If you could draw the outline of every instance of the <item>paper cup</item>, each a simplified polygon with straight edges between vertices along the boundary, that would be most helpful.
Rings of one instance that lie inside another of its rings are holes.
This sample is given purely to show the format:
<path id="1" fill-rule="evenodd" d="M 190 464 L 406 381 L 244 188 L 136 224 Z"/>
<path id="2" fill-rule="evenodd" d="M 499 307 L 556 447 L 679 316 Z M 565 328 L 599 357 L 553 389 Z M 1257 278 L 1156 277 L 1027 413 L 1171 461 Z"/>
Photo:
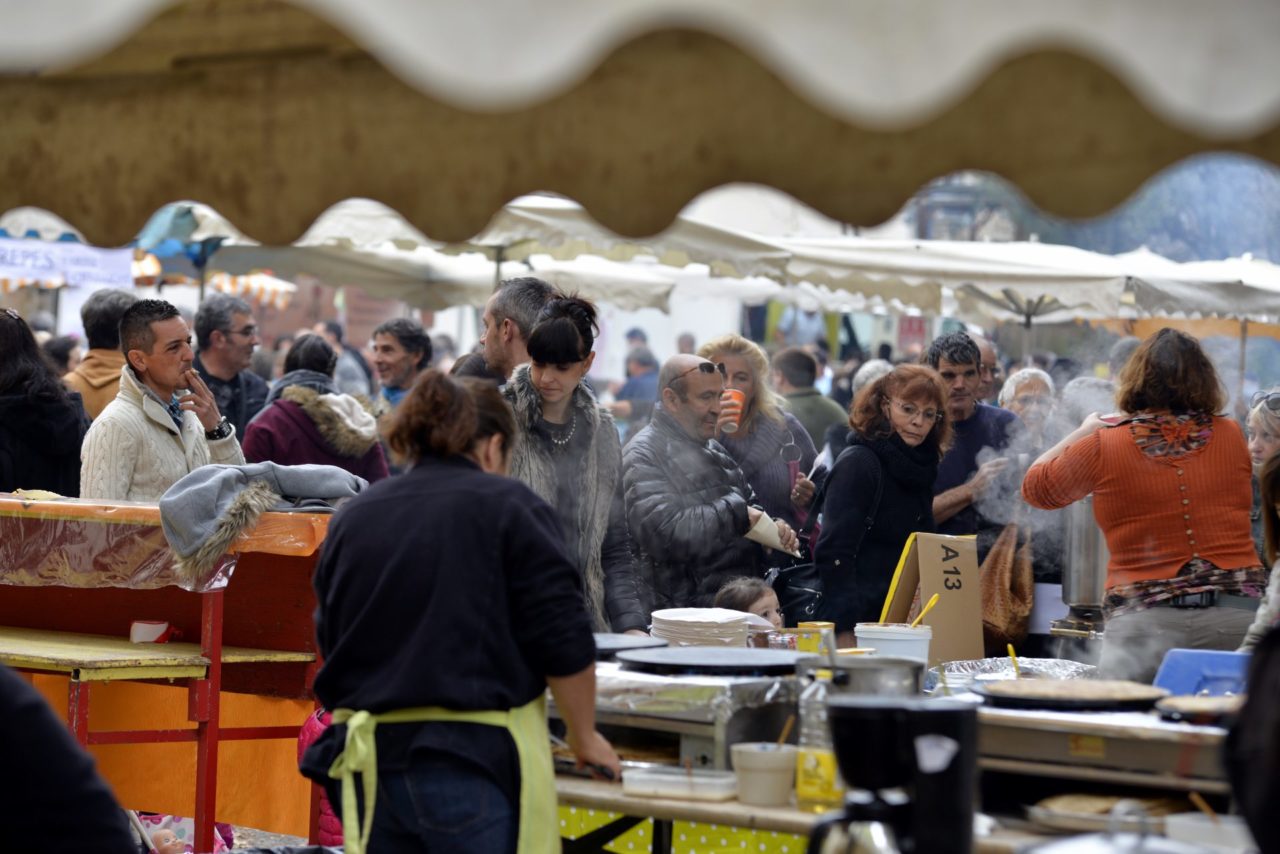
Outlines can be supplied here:
<path id="1" fill-rule="evenodd" d="M 721 429 L 726 433 L 734 433 L 738 430 L 742 412 L 745 406 L 746 397 L 743 391 L 736 389 L 726 389 L 722 392 L 721 399 L 722 413 L 731 415 L 733 419 L 723 422 Z"/>
<path id="2" fill-rule="evenodd" d="M 932 628 L 924 624 L 914 628 L 907 624 L 858 623 L 855 627 L 855 635 L 858 647 L 874 647 L 878 655 L 913 659 L 928 662 L 930 641 L 932 636 Z"/>
<path id="3" fill-rule="evenodd" d="M 784 806 L 790 803 L 794 781 L 797 748 L 790 744 L 778 745 L 772 742 L 745 742 L 731 745 L 731 756 L 737 780 L 738 800 L 743 804 L 763 806 Z"/>

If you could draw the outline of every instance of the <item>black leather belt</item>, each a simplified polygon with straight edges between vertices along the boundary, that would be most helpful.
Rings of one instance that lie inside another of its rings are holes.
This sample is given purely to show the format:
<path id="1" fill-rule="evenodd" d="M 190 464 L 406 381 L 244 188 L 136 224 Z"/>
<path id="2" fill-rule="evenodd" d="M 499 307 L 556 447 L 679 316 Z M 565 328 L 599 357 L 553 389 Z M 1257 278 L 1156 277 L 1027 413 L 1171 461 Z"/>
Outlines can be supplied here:
<path id="1" fill-rule="evenodd" d="M 1206 608 L 1218 606 L 1243 610 L 1256 610 L 1260 601 L 1256 598 L 1227 594 L 1223 594 L 1216 590 L 1210 590 L 1197 593 L 1183 594 L 1155 603 L 1158 606 L 1164 606 L 1183 609 L 1191 609 Z"/>

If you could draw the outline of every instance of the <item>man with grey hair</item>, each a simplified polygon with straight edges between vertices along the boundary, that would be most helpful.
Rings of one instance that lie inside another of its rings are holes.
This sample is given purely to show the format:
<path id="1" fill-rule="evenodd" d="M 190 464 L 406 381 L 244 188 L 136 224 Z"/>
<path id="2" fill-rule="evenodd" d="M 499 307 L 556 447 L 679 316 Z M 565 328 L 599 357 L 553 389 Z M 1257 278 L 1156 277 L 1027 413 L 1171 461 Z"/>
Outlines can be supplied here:
<path id="1" fill-rule="evenodd" d="M 1108 361 L 1111 381 L 1115 381 L 1133 353 L 1141 345 L 1141 340 L 1134 336 L 1125 336 L 1116 341 L 1110 351 Z"/>
<path id="2" fill-rule="evenodd" d="M 1054 413 L 1055 393 L 1054 382 L 1048 373 L 1037 368 L 1023 368 L 1010 375 L 1001 388 L 998 397 L 999 405 L 1017 415 L 1027 429 L 1032 445 L 1043 450 L 1049 420 Z"/>
<path id="3" fill-rule="evenodd" d="M 539 314 L 544 306 L 559 293 L 553 286 L 535 277 L 520 277 L 502 281 L 486 305 L 482 316 L 483 330 L 480 340 L 486 364 L 491 371 L 509 379 L 516 366 L 529 361 L 526 343 Z"/>
<path id="4" fill-rule="evenodd" d="M 120 289 L 103 288 L 94 292 L 81 307 L 81 318 L 89 349 L 79 365 L 63 379 L 68 387 L 80 393 L 86 412 L 90 419 L 95 419 L 115 397 L 119 389 L 121 371 L 125 364 L 125 357 L 120 349 L 119 326 L 121 317 L 138 299 L 133 293 Z"/>
<path id="5" fill-rule="evenodd" d="M 254 349 L 260 342 L 257 325 L 250 304 L 237 297 L 215 292 L 206 298 L 195 315 L 194 326 L 198 347 L 194 367 L 214 395 L 218 408 L 236 429 L 236 435 L 242 437 L 249 422 L 265 405 L 269 390 L 266 382 L 250 369 Z"/>

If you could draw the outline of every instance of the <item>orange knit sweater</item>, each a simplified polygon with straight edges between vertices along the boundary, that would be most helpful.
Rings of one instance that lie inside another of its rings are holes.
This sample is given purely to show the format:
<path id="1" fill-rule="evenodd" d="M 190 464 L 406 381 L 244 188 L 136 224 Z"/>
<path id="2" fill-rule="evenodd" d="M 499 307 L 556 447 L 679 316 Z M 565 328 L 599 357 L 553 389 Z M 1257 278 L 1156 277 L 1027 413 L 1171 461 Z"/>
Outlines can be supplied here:
<path id="1" fill-rule="evenodd" d="M 1251 540 L 1250 515 L 1252 496 L 1250 459 L 1241 429 L 1231 418 L 1214 417 L 1211 437 L 1202 449 L 1177 459 L 1146 456 L 1137 446 L 1127 425 L 1105 427 L 1069 446 L 1059 458 L 1030 468 L 1023 483 L 1023 496 L 1030 505 L 1045 509 L 1059 509 L 1093 493 L 1095 517 L 1111 551 L 1106 588 L 1175 576 L 1181 566 L 1196 556 L 1227 570 L 1262 565 Z"/>

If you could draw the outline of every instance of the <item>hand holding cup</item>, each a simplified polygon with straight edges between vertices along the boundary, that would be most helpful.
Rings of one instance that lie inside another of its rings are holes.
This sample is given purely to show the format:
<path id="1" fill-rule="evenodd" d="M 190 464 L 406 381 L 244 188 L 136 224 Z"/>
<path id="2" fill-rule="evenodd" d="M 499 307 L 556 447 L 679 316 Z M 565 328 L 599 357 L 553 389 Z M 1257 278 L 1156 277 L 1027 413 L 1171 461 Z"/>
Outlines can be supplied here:
<path id="1" fill-rule="evenodd" d="M 738 389 L 726 389 L 721 393 L 720 408 L 720 414 L 717 425 L 720 431 L 726 434 L 736 433 L 739 428 L 742 414 L 745 407 L 746 398 L 745 393 Z"/>

